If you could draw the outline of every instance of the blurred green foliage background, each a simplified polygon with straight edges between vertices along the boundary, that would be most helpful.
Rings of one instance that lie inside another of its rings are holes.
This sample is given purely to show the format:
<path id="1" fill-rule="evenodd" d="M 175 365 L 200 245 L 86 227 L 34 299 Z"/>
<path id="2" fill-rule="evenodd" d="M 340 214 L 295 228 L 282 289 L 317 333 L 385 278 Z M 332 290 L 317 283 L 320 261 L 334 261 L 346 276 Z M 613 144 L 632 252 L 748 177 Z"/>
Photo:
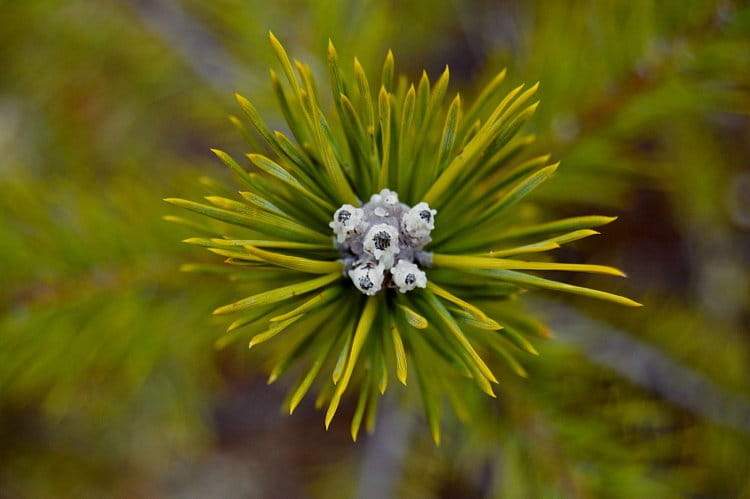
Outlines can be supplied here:
<path id="1" fill-rule="evenodd" d="M 739 1 L 578 0 L 525 2 L 423 0 L 264 2 L 253 0 L 0 0 L 0 497 L 750 497 L 750 19 L 750 7 Z M 433 77 L 449 63 L 453 90 L 469 98 L 504 65 L 509 68 L 508 85 L 540 80 L 542 104 L 532 125 L 540 153 L 548 150 L 563 163 L 557 176 L 524 209 L 525 216 L 599 214 L 620 216 L 600 237 L 566 250 L 565 260 L 617 265 L 631 276 L 621 282 L 574 276 L 574 281 L 634 297 L 647 306 L 634 311 L 579 299 L 532 293 L 528 306 L 551 326 L 556 338 L 539 345 L 541 357 L 527 360 L 528 380 L 503 375 L 497 401 L 480 399 L 468 422 L 445 420 L 445 444 L 435 449 L 412 391 L 386 398 L 375 435 L 351 445 L 345 423 L 326 433 L 309 400 L 292 418 L 279 414 L 285 386 L 265 387 L 263 357 L 240 348 L 216 352 L 212 342 L 224 329 L 208 312 L 237 297 L 224 280 L 178 273 L 180 263 L 207 257 L 178 242 L 191 233 L 161 220 L 164 196 L 198 197 L 211 178 L 230 180 L 208 149 L 215 146 L 238 154 L 246 149 L 226 117 L 237 112 L 232 91 L 250 96 L 271 125 L 282 127 L 266 71 L 275 62 L 267 41 L 268 29 L 325 78 L 324 49 L 329 36 L 346 62 L 355 54 L 374 75 L 391 47 L 399 70 L 415 78 L 424 66 Z"/>

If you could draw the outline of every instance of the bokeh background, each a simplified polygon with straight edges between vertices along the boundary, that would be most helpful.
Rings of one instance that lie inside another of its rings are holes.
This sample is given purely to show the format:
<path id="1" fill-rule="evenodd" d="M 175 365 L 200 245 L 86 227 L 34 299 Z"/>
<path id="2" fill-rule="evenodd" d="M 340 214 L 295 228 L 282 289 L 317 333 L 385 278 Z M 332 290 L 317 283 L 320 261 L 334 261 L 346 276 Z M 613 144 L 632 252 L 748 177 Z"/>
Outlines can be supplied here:
<path id="1" fill-rule="evenodd" d="M 256 0 L 0 0 L 0 497 L 624 497 L 750 497 L 750 6 L 740 1 L 575 0 L 565 1 L 326 0 L 269 2 Z M 389 389 L 374 434 L 352 445 L 347 431 L 351 400 L 328 433 L 309 400 L 291 418 L 280 412 L 286 381 L 267 387 L 263 359 L 241 347 L 216 352 L 212 342 L 224 329 L 208 312 L 236 297 L 223 279 L 179 273 L 180 263 L 211 258 L 179 241 L 192 234 L 161 219 L 169 210 L 163 196 L 198 197 L 214 182 L 231 180 L 208 149 L 215 146 L 238 154 L 246 148 L 226 117 L 237 112 L 233 91 L 249 96 L 272 125 L 283 128 L 266 73 L 275 62 L 266 37 L 270 28 L 298 58 L 325 77 L 325 45 L 332 37 L 344 62 L 356 55 L 376 75 L 388 48 L 394 49 L 398 71 L 416 78 L 423 67 L 435 78 L 447 62 L 451 68 L 451 90 L 469 98 L 502 67 L 509 67 L 508 86 L 541 80 L 541 108 L 530 127 L 537 135 L 539 153 L 547 150 L 563 162 L 559 174 L 522 209 L 564 216 L 596 213 L 620 217 L 603 234 L 560 254 L 569 261 L 592 261 L 619 266 L 629 273 L 627 281 L 575 276 L 571 280 L 633 297 L 647 305 L 637 310 L 536 292 L 523 297 L 556 335 L 539 346 L 541 357 L 525 359 L 529 379 L 503 375 L 497 402 L 480 401 L 467 423 L 446 417 L 444 443 L 437 449 L 431 441 L 418 400 L 408 389 Z"/>

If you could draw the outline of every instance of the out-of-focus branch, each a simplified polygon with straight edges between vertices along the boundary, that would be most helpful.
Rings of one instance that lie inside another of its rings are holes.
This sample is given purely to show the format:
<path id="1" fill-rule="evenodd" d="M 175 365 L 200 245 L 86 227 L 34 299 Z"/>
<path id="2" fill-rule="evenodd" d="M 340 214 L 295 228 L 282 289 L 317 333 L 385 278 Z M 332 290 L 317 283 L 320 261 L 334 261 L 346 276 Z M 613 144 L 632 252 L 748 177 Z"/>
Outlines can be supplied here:
<path id="1" fill-rule="evenodd" d="M 239 82 L 252 86 L 258 82 L 259 78 L 250 72 L 224 49 L 222 45 L 211 32 L 189 14 L 175 0 L 133 0 L 127 3 L 139 16 L 150 30 L 168 42 L 194 70 L 200 77 L 222 94 L 234 90 Z"/>
<path id="2" fill-rule="evenodd" d="M 703 375 L 671 359 L 654 347 L 635 339 L 627 333 L 609 325 L 584 316 L 571 307 L 551 301 L 535 301 L 534 307 L 548 317 L 547 323 L 556 333 L 556 340 L 572 344 L 594 362 L 608 367 L 643 388 L 674 404 L 684 408 L 715 423 L 750 434 L 750 401 L 738 394 L 732 394 L 718 386 Z"/>
<path id="3" fill-rule="evenodd" d="M 410 444 L 410 435 L 416 419 L 413 411 L 402 410 L 389 399 L 385 397 L 382 411 L 378 421 L 377 438 L 369 439 L 361 464 L 361 469 L 355 497 L 366 499 L 375 499 L 396 497 L 397 488 Z"/>

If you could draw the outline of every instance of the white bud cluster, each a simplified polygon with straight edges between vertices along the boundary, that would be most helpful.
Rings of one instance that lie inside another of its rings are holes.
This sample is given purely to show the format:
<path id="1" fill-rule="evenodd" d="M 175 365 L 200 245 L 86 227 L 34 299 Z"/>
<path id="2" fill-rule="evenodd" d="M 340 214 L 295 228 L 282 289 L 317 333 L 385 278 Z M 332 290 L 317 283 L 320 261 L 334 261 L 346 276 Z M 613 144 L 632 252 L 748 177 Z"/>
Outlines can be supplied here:
<path id="1" fill-rule="evenodd" d="M 396 285 L 401 293 L 404 293 L 412 290 L 417 287 L 425 288 L 427 283 L 426 274 L 414 263 L 403 260 L 399 260 L 399 262 L 391 269 L 391 273 L 393 281 Z"/>
<path id="2" fill-rule="evenodd" d="M 336 246 L 341 251 L 348 275 L 358 290 L 367 295 L 373 295 L 386 287 L 397 288 L 402 294 L 419 287 L 424 288 L 427 282 L 426 275 L 416 264 L 429 264 L 432 256 L 422 248 L 431 241 L 430 235 L 435 225 L 436 210 L 431 209 L 427 203 L 421 202 L 412 207 L 399 202 L 397 193 L 384 188 L 380 193 L 372 195 L 369 202 L 358 208 L 346 203 L 334 212 L 333 221 L 329 224 L 336 237 Z"/>
<path id="3" fill-rule="evenodd" d="M 434 217 L 438 211 L 430 209 L 429 205 L 424 202 L 420 202 L 409 210 L 403 217 L 402 222 L 402 229 L 412 240 L 419 241 L 429 238 L 430 233 L 434 228 Z"/>
<path id="4" fill-rule="evenodd" d="M 367 295 L 375 295 L 382 287 L 384 276 L 384 268 L 382 264 L 376 264 L 372 261 L 364 261 L 347 272 L 355 286 L 363 293 Z"/>
<path id="5" fill-rule="evenodd" d="M 399 232 L 397 228 L 385 223 L 382 223 L 371 226 L 366 235 L 364 241 L 364 250 L 371 255 L 386 268 L 390 268 L 393 266 L 395 257 L 400 251 L 399 242 Z"/>
<path id="6" fill-rule="evenodd" d="M 362 234 L 366 227 L 364 220 L 365 215 L 363 210 L 348 204 L 343 204 L 334 214 L 334 219 L 329 225 L 333 230 L 336 236 L 338 243 L 344 243 L 349 238 L 358 233 Z"/>

